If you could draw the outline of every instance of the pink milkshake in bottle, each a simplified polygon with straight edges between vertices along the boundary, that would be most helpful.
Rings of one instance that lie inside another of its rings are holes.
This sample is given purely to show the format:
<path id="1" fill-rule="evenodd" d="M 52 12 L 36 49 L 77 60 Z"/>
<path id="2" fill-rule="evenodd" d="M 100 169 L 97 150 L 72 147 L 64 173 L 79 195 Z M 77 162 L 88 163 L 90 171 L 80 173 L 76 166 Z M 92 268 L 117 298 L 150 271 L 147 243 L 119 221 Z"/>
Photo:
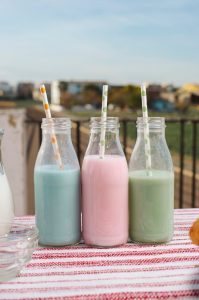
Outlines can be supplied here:
<path id="1" fill-rule="evenodd" d="M 128 169 L 126 160 L 119 139 L 119 125 L 118 118 L 106 118 L 106 120 L 102 120 L 101 118 L 91 118 L 91 134 L 89 144 L 83 161 L 82 172 L 82 197 L 83 201 L 82 205 L 83 221 L 83 237 L 86 244 L 99 247 L 110 247 L 120 245 L 126 243 L 128 238 Z M 102 135 L 102 128 L 104 128 L 104 141 L 103 145 L 101 139 Z M 100 146 L 100 144 L 104 146 L 104 150 Z"/>

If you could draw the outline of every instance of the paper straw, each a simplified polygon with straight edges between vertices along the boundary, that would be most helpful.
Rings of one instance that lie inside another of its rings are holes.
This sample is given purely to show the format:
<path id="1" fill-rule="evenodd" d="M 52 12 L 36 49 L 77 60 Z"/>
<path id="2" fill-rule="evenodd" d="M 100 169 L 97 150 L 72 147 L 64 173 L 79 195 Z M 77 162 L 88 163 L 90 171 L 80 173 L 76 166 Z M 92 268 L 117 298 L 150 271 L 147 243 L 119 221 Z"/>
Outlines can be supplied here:
<path id="1" fill-rule="evenodd" d="M 56 134 L 55 136 L 54 128 L 52 127 L 51 129 L 51 141 L 53 148 L 55 156 L 56 161 L 60 169 L 63 169 L 63 165 L 60 153 L 59 148 L 57 141 Z M 49 106 L 47 95 L 45 87 L 45 85 L 41 85 L 40 87 L 40 91 L 43 98 L 43 105 L 46 116 L 47 119 L 52 120 L 51 113 Z M 52 125 L 53 126 L 53 122 L 52 121 Z"/>
<path id="2" fill-rule="evenodd" d="M 146 164 L 146 168 L 148 172 L 151 170 L 151 151 L 149 135 L 149 130 L 148 117 L 147 100 L 146 92 L 146 88 L 145 84 L 142 84 L 141 87 L 141 91 L 142 105 L 142 109 L 144 125 L 144 138 L 145 150 Z"/>
<path id="3" fill-rule="evenodd" d="M 108 85 L 103 85 L 102 100 L 101 120 L 101 128 L 100 145 L 100 149 L 99 154 L 100 152 L 100 158 L 102 158 L 104 157 L 105 149 L 105 142 L 106 128 L 107 112 L 107 108 L 108 90 Z"/>

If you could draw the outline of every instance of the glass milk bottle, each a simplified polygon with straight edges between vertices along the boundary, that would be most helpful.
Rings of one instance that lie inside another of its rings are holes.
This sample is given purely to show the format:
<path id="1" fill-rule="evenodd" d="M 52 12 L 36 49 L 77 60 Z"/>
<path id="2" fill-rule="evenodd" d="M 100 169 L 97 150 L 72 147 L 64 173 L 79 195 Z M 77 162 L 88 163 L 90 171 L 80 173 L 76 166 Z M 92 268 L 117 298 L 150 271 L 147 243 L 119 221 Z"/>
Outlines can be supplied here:
<path id="1" fill-rule="evenodd" d="M 79 242 L 80 238 L 80 170 L 78 160 L 71 141 L 71 123 L 70 119 L 64 118 L 55 118 L 51 120 L 44 118 L 42 120 L 42 143 L 36 161 L 34 173 L 35 199 L 36 219 L 36 223 L 39 230 L 39 243 L 45 245 L 53 245 L 55 246 L 75 244 Z M 62 170 L 57 163 L 51 142 L 52 136 L 52 126 L 56 137 L 63 166 Z"/>
<path id="2" fill-rule="evenodd" d="M 9 233 L 9 232 L 11 225 L 12 220 L 14 216 L 14 208 L 11 190 L 7 179 L 2 162 L 1 147 L 2 138 L 4 133 L 4 132 L 1 128 L 0 131 L 0 236 Z"/>
<path id="3" fill-rule="evenodd" d="M 149 134 L 151 153 L 151 170 L 147 172 L 146 167 L 145 147 L 144 130 L 145 122 L 142 117 L 137 119 L 137 140 L 130 160 L 129 169 L 129 202 L 130 234 L 130 238 L 134 241 L 144 243 L 161 243 L 171 241 L 173 234 L 173 220 L 174 198 L 174 176 L 172 160 L 165 138 L 165 122 L 164 118 L 148 118 L 149 128 Z"/>
<path id="4" fill-rule="evenodd" d="M 103 124 L 100 118 L 91 118 L 91 134 L 87 150 L 83 161 L 82 172 L 82 194 L 83 200 L 82 204 L 83 226 L 83 237 L 86 244 L 101 247 L 108 247 L 120 245 L 127 242 L 128 234 L 128 166 L 119 139 L 119 125 L 118 118 L 113 118 L 109 117 Z M 105 152 L 103 157 L 99 155 L 100 151 L 100 142 L 101 128 L 103 125 L 106 129 L 105 140 Z"/>

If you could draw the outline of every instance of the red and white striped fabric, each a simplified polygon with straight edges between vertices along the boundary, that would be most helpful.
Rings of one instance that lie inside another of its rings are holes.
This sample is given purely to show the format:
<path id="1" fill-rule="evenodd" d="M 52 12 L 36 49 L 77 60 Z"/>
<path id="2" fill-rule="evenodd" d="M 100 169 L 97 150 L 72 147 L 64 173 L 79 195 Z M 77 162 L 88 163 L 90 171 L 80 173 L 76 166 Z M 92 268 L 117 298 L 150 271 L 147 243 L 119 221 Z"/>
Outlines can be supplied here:
<path id="1" fill-rule="evenodd" d="M 69 299 L 73 300 L 78 299 L 146 299 L 185 298 L 189 299 L 194 298 L 199 298 L 199 247 L 192 245 L 189 239 L 188 232 L 191 224 L 199 215 L 199 209 L 184 209 L 175 211 L 175 233 L 173 241 L 165 245 L 148 245 L 128 244 L 118 248 L 106 249 L 96 249 L 87 247 L 82 244 L 77 246 L 60 248 L 39 248 L 35 251 L 31 261 L 23 270 L 19 276 L 13 280 L 5 283 L 0 283 L 0 299 Z M 33 216 L 20 219 L 26 222 L 34 222 Z"/>

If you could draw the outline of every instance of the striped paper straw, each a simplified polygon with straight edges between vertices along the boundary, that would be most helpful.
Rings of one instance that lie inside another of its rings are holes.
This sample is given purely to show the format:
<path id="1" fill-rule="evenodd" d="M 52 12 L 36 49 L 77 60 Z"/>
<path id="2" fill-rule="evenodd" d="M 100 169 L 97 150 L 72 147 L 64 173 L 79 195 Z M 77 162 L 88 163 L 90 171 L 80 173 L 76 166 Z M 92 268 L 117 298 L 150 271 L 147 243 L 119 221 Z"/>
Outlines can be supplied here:
<path id="1" fill-rule="evenodd" d="M 103 85 L 102 100 L 101 120 L 101 128 L 100 145 L 100 158 L 102 158 L 104 157 L 105 149 L 105 142 L 106 128 L 107 112 L 107 108 L 108 90 L 108 85 Z"/>
<path id="2" fill-rule="evenodd" d="M 51 130 L 51 141 L 53 148 L 55 156 L 56 161 L 60 169 L 63 169 L 63 165 L 60 153 L 59 148 L 57 141 L 57 139 L 53 128 Z M 49 106 L 47 95 L 45 87 L 45 85 L 41 85 L 40 87 L 40 91 L 43 98 L 43 105 L 46 116 L 47 119 L 52 120 L 51 112 Z M 53 120 L 52 122 L 52 125 L 53 126 Z"/>
<path id="3" fill-rule="evenodd" d="M 147 171 L 150 171 L 151 169 L 151 151 L 149 135 L 149 131 L 148 116 L 147 101 L 146 88 L 145 84 L 142 84 L 141 87 L 141 91 L 142 105 L 142 109 L 144 125 L 144 136 L 145 148 L 146 166 Z"/>

